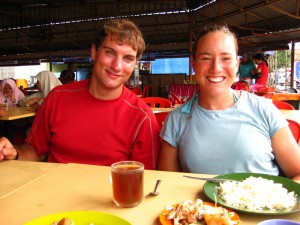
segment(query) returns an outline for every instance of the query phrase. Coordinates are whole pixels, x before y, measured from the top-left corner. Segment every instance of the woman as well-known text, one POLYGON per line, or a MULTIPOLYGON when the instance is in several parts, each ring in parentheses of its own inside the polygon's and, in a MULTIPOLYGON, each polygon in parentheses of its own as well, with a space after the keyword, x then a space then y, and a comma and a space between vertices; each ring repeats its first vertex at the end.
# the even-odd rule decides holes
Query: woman
POLYGON ((19 106, 24 106, 39 107, 41 104, 43 100, 53 88, 57 86, 62 84, 60 81, 52 72, 48 71, 43 71, 38 73, 35 77, 37 80, 36 87, 38 91, 38 92, 29 96, 25 97, 18 102, 19 106))
POLYGON ((262 87, 266 87, 268 82, 268 78, 269 70, 267 61, 265 59, 264 55, 260 53, 257 53, 254 57, 254 62, 258 65, 257 69, 254 69, 253 73, 260 73, 260 78, 257 78, 255 82, 255 84, 260 86, 262 87))
POLYGON ((179 171, 210 174, 219 174, 245 172, 262 173, 274 175, 279 175, 279 169, 273 161, 275 157, 279 165, 287 177, 300 181, 300 150, 289 128, 286 120, 278 109, 269 100, 244 91, 233 91, 231 86, 235 80, 239 62, 237 55, 238 48, 236 36, 224 25, 216 25, 207 28, 200 33, 196 40, 191 59, 191 64, 195 72, 196 80, 199 86, 199 92, 183 105, 172 110, 165 123, 160 134, 162 141, 158 169, 170 171, 179 171))
POLYGON ((243 55, 243 62, 240 63, 238 71, 239 79, 241 81, 245 81, 249 84, 251 84, 252 75, 252 71, 255 69, 256 69, 255 63, 252 60, 252 56, 250 52, 245 52, 243 55))
POLYGON ((17 87, 16 82, 12 79, 8 79, 10 78, 6 79, 1 82, 2 88, 2 92, 0 92, 0 104, 7 104, 7 106, 13 106, 17 104, 19 100, 23 98, 24 97, 24 93, 17 87))

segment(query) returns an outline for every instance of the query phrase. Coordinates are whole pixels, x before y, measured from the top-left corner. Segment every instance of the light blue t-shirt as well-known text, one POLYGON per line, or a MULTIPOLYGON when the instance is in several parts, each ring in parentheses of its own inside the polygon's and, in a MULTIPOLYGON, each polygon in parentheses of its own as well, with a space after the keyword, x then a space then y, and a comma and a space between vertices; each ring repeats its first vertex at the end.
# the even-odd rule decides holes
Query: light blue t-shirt
POLYGON ((281 128, 288 125, 287 121, 278 109, 273 105, 271 100, 243 91, 241 96, 232 107, 224 110, 206 110, 198 105, 198 93, 185 104, 171 111, 161 131, 160 136, 166 141, 178 149, 180 163, 183 171, 187 172, 209 174, 220 174, 246 172, 271 174, 272 175, 279 175, 278 167, 273 163, 274 155, 272 154, 271 137, 281 128))

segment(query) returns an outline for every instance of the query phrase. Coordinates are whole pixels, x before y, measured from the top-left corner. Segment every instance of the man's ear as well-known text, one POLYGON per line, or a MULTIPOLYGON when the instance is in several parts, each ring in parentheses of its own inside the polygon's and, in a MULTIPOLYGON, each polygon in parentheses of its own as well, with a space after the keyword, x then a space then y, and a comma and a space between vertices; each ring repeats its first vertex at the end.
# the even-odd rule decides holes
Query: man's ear
POLYGON ((91 57, 90 55, 91 61, 95 61, 96 55, 97 50, 96 52, 96 47, 93 43, 91 47, 91 57))

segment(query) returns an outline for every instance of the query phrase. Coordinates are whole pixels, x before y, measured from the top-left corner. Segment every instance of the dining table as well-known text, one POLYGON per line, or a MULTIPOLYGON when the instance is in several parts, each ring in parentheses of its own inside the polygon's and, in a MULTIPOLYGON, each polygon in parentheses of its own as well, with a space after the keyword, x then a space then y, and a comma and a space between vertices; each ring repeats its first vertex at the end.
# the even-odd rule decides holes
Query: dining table
POLYGON ((300 109, 300 93, 296 93, 282 92, 260 92, 258 91, 253 93, 259 96, 269 95, 269 99, 270 98, 273 100, 280 101, 284 101, 289 103, 293 105, 295 109, 300 109))
MULTIPOLYGON (((41 217, 62 212, 79 211, 91 211, 111 214, 123 218, 133 225, 160 225, 159 216, 166 206, 180 203, 186 200, 193 200, 200 199, 211 202, 213 202, 204 195, 203 187, 206 181, 186 178, 182 176, 188 173, 178 172, 172 172, 153 170, 144 170, 144 197, 142 202, 137 206, 130 208, 120 208, 115 205, 112 200, 112 189, 110 173, 110 166, 89 165, 69 163, 68 164, 9 160, 0 162, 0 175, 2 180, 0 183, 0 225, 20 225, 41 217), (158 190, 161 194, 154 196, 149 194, 153 189, 158 179, 162 180, 158 190)), ((264 220, 278 218, 296 221, 300 221, 300 211, 281 215, 270 215, 241 212, 236 212, 241 220, 241 225, 255 225, 264 220)), ((213 177, 213 175, 203 174, 193 174, 194 176, 205 177, 213 177)))
MULTIPOLYGON (((283 114, 286 119, 290 119, 295 121, 299 123, 300 125, 300 110, 281 110, 279 111, 283 114)), ((154 113, 161 112, 168 112, 174 109, 175 108, 151 108, 154 113)), ((177 107, 180 105, 175 106, 177 107)))
POLYGON ((0 117, 0 134, 4 134, 2 135, 6 137, 11 141, 13 141, 13 131, 14 127, 12 121, 13 121, 26 118, 33 117, 36 115, 36 110, 35 108, 27 107, 22 107, 18 106, 4 107, 6 106, 0 108, 4 108, 6 111, 6 115, 0 117))
POLYGON ((25 118, 30 117, 34 117, 36 115, 36 111, 34 110, 29 110, 29 108, 27 107, 11 106, 13 107, 0 107, 7 111, 6 115, 5 115, 1 117, 0 116, 0 120, 8 121, 25 118))

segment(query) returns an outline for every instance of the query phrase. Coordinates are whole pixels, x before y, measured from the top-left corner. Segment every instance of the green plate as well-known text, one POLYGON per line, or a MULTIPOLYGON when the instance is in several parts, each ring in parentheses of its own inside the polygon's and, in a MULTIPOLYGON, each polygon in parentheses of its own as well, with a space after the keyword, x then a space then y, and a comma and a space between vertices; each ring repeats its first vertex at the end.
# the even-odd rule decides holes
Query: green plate
POLYGON ((114 215, 100 212, 86 211, 74 211, 70 212, 63 212, 55 214, 48 215, 34 220, 26 223, 23 225, 51 225, 55 222, 60 220, 65 217, 69 217, 70 218, 74 221, 75 225, 91 225, 89 224, 98 225, 132 225, 129 222, 121 218, 114 215))
POLYGON ((235 207, 232 206, 228 204, 223 200, 221 198, 215 190, 219 185, 218 183, 208 182, 205 183, 203 188, 206 196, 213 201, 216 201, 218 204, 231 209, 242 212, 259 214, 272 215, 281 215, 295 212, 300 211, 300 184, 289 179, 282 177, 263 174, 253 173, 234 173, 232 174, 226 174, 217 176, 217 178, 223 178, 235 180, 240 181, 244 180, 251 176, 256 177, 261 177, 267 179, 272 180, 276 183, 281 183, 289 192, 294 191, 297 195, 297 203, 294 207, 289 209, 275 210, 270 210, 266 209, 260 210, 255 210, 255 211, 243 208, 235 207), (215 194, 216 192, 216 196, 215 198, 215 194))

